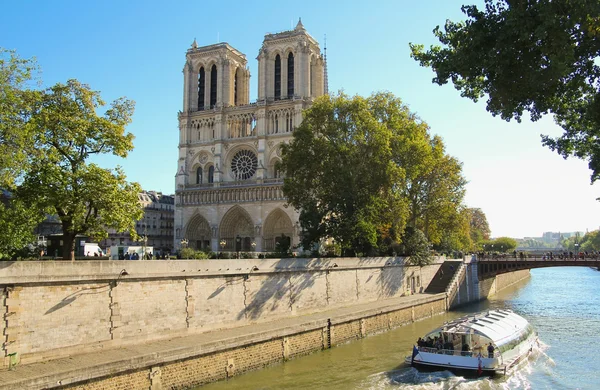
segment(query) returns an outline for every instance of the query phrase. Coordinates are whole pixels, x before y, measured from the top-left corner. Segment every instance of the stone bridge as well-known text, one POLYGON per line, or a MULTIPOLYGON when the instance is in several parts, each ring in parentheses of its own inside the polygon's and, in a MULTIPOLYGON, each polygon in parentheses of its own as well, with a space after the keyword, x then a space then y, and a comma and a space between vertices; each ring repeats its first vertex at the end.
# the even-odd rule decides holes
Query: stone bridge
POLYGON ((546 257, 530 257, 526 258, 506 257, 497 257, 493 258, 488 258, 478 259, 477 264, 477 273, 480 281, 500 274, 512 272, 520 270, 538 268, 566 266, 580 266, 598 268, 600 267, 600 259, 596 258, 574 257, 575 258, 561 257, 554 257, 550 259, 546 257))

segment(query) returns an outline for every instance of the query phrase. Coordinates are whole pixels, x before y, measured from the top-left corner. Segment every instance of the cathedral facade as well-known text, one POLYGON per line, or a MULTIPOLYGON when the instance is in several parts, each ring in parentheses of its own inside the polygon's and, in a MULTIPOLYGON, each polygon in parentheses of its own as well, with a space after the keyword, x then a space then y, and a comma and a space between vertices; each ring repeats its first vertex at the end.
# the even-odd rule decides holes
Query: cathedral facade
POLYGON ((184 70, 184 90, 183 109, 179 114, 179 154, 176 178, 174 246, 179 249, 183 245, 206 251, 275 251, 278 245, 298 245, 300 238, 299 213, 287 205, 282 190, 283 179, 277 169, 277 162, 281 160, 281 145, 291 140, 293 131, 302 122, 302 111, 310 106, 314 98, 326 93, 326 76, 325 63, 317 41, 309 35, 300 21, 293 30, 266 35, 258 55, 258 99, 250 103, 249 94, 250 75, 245 55, 225 42, 198 48, 196 40, 187 52, 184 70))

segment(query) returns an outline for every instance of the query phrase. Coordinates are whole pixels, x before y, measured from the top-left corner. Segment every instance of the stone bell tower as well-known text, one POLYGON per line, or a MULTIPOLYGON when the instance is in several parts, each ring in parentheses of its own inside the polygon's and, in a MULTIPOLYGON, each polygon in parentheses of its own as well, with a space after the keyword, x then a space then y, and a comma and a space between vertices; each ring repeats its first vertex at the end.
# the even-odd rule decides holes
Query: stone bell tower
POLYGON ((300 19, 294 30, 273 34, 269 34, 265 36, 262 47, 257 58, 259 62, 258 67, 259 71, 258 80, 258 101, 264 100, 268 101, 297 98, 301 99, 318 97, 325 93, 324 74, 324 63, 318 43, 305 29, 300 19))

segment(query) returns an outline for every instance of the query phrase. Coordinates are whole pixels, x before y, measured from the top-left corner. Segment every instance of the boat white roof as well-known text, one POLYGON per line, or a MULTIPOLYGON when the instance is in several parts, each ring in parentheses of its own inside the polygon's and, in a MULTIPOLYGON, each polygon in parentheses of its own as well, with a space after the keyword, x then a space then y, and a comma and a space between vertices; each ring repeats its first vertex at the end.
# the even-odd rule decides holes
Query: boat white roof
POLYGON ((430 333, 440 332, 460 334, 466 334, 473 333, 482 335, 490 339, 497 346, 505 344, 519 337, 525 331, 529 324, 526 319, 507 309, 497 309, 474 315, 466 316, 446 323, 441 327, 430 333))

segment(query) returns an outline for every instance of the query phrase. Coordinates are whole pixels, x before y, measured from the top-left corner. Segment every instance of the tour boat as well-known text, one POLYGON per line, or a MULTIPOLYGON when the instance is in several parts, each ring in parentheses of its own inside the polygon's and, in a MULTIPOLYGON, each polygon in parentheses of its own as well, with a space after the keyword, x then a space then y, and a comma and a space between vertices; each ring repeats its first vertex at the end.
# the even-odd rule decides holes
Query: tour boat
POLYGON ((499 373, 504 374, 531 351, 537 342, 537 333, 527 320, 510 310, 498 309, 464 317, 448 322, 426 335, 424 339, 419 339, 418 345, 413 347, 412 356, 408 356, 406 361, 414 367, 422 369, 437 370, 448 370, 463 375, 493 375, 499 373))

